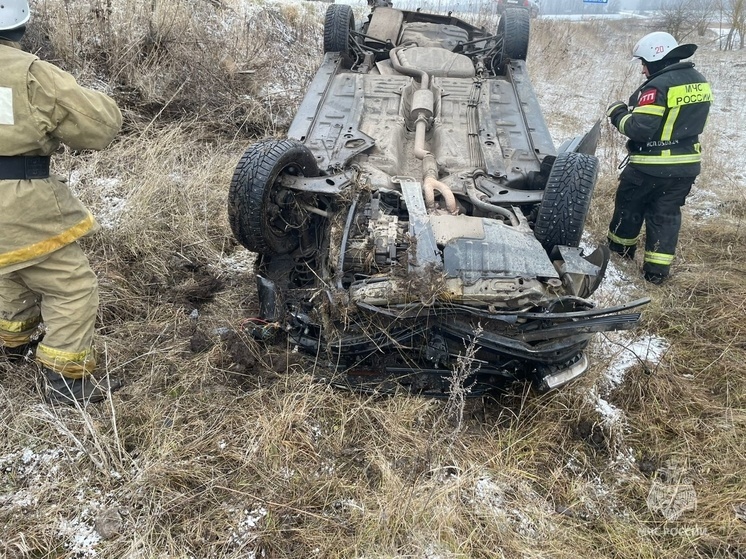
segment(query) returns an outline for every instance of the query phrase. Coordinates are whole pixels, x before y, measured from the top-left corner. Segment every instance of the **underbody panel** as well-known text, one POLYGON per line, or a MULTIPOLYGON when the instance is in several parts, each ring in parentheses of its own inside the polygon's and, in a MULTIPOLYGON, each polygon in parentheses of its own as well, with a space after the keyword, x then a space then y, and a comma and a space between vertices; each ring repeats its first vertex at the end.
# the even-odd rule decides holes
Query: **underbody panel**
POLYGON ((587 254, 579 246, 599 167, 594 152, 599 128, 555 148, 527 72, 528 11, 506 8, 494 33, 453 17, 397 10, 384 2, 375 2, 369 19, 357 28, 349 5, 330 4, 325 21, 325 55, 290 127, 287 140, 265 140, 246 151, 232 179, 229 210, 232 228, 244 246, 259 253, 257 272, 263 335, 271 324, 337 381, 373 391, 392 386, 435 396, 447 394, 453 374, 461 370, 477 394, 517 381, 532 381, 542 390, 557 388, 583 374, 589 366, 584 350, 596 332, 634 328, 641 315, 629 311, 647 301, 598 310, 589 298, 602 282, 610 254, 605 246, 587 254))

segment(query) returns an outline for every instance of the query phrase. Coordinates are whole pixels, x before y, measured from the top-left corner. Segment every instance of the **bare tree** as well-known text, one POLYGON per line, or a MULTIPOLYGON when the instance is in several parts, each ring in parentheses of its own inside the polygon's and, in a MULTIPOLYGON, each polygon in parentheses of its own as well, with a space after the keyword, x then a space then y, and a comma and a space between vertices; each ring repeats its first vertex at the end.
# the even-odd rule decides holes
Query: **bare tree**
POLYGON ((693 22, 698 36, 703 37, 717 14, 720 2, 714 2, 711 0, 692 0, 692 10, 693 22))
POLYGON ((661 15, 663 27, 678 39, 682 40, 696 32, 698 36, 703 37, 718 13, 718 2, 710 0, 666 0, 661 6, 661 15))
POLYGON ((744 49, 746 38, 746 0, 724 0, 724 11, 727 23, 731 26, 726 39, 723 48, 727 50, 735 49, 737 44, 739 49, 744 49))
POLYGON ((670 0, 661 6, 661 11, 662 25, 666 31, 675 37, 679 40, 686 35, 690 20, 690 6, 691 0, 670 0))

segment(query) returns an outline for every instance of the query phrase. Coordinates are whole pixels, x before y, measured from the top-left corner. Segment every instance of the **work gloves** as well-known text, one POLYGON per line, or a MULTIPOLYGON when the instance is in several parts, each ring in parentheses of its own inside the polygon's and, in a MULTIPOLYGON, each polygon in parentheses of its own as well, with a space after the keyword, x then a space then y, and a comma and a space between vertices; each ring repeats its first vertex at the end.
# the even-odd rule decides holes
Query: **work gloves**
POLYGON ((619 121, 624 115, 628 114, 629 110, 627 104, 621 101, 616 101, 607 107, 606 114, 612 123, 617 129, 619 121))

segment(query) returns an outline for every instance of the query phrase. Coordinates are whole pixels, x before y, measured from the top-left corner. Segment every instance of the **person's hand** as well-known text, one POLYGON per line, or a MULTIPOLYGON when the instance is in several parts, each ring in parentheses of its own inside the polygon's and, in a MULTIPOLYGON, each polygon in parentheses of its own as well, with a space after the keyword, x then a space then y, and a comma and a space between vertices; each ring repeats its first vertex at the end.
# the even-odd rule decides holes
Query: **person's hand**
POLYGON ((628 113, 628 108, 627 104, 621 101, 617 101, 611 104, 610 104, 606 111, 606 113, 611 122, 616 126, 616 121, 624 115, 628 113))

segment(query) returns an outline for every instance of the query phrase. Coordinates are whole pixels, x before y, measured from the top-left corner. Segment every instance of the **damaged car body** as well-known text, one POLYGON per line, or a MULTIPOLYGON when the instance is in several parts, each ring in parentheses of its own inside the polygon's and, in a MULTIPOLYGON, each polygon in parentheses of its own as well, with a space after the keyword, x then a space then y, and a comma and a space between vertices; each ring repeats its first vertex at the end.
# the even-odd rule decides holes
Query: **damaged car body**
POLYGON ((519 381, 531 380, 540 391, 560 387, 581 375, 590 367, 584 350, 595 332, 634 328, 641 315, 627 311, 646 303, 646 299, 602 310, 588 299, 602 282, 610 252, 603 246, 588 254, 579 246, 599 168, 595 153, 599 126, 555 148, 526 70, 530 14, 525 9, 505 9, 494 30, 476 27, 453 16, 404 11, 378 1, 363 24, 356 27, 351 6, 333 3, 326 12, 323 60, 288 131, 288 138, 264 140, 248 148, 236 167, 229 190, 229 223, 238 242, 257 254, 257 281, 261 321, 287 333, 291 343, 315 358, 332 383, 383 393, 403 389, 432 396, 448 396, 458 370, 471 396, 519 381))

